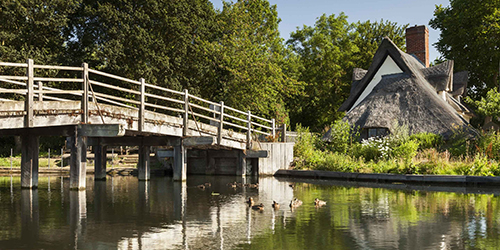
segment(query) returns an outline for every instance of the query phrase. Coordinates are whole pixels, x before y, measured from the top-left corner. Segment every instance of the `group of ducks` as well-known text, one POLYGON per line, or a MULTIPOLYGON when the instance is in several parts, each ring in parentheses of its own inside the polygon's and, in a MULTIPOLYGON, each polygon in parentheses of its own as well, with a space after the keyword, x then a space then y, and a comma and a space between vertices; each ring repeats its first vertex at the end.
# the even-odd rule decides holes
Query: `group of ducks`
MULTIPOLYGON (((255 205, 255 203, 252 197, 249 197, 247 203, 251 208, 255 210, 262 211, 264 210, 264 205, 261 203, 257 205, 255 205)), ((295 198, 290 202, 289 207, 292 209, 296 208, 302 205, 303 203, 302 201, 296 198, 295 198)), ((314 203, 316 207, 320 207, 326 205, 326 201, 319 200, 317 197, 314 201, 314 203)), ((279 210, 280 206, 280 204, 275 201, 274 200, 272 205, 271 205, 274 210, 279 210)))
POLYGON ((228 183, 227 185, 233 188, 249 187, 250 188, 258 188, 259 186, 259 184, 258 183, 254 184, 246 183, 246 184, 235 182, 231 183, 228 183))

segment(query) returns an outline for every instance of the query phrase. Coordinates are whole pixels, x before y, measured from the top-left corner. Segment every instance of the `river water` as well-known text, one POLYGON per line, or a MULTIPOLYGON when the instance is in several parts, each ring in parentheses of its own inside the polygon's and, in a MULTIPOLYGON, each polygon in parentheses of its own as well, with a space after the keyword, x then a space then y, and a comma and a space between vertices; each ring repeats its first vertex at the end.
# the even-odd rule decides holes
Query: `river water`
POLYGON ((140 182, 134 177, 108 177, 107 181, 94 181, 89 176, 86 191, 69 191, 69 179, 58 177, 40 177, 38 190, 20 190, 20 177, 0 177, 0 249, 497 249, 500 245, 500 190, 429 187, 411 187, 400 184, 385 185, 345 182, 302 180, 289 187, 296 180, 268 178, 252 179, 222 176, 189 176, 187 183, 174 182, 169 178, 155 178, 148 182, 140 182), (264 203, 264 211, 253 211, 245 202, 250 196, 258 203, 264 203), (292 211, 288 205, 293 196, 303 201, 303 205, 292 211), (328 203, 322 207, 315 207, 313 201, 316 197, 328 203), (271 206, 273 199, 282 205, 276 212, 271 206), (203 189, 196 186, 205 183, 211 183, 210 187, 203 189), (258 188, 242 185, 259 182, 258 188), (243 183, 233 187, 228 183, 243 183))

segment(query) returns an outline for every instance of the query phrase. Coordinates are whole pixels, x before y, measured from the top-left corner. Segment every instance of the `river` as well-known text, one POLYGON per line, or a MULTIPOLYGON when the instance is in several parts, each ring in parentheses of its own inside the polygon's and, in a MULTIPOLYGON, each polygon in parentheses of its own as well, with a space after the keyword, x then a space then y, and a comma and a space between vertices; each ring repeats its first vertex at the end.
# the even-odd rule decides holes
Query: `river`
POLYGON ((171 178, 155 178, 147 182, 140 182, 134 177, 108 177, 107 181, 93 181, 92 177, 87 177, 87 191, 69 191, 69 177, 40 177, 38 190, 21 190, 20 177, 0 176, 0 249, 497 249, 500 244, 500 200, 498 190, 464 188, 424 187, 411 187, 401 184, 381 185, 372 183, 366 184, 361 183, 267 178, 242 178, 227 176, 189 176, 187 183, 173 182, 171 178), (264 203, 264 211, 253 210, 244 202, 251 196, 258 203, 264 203), (303 205, 293 210, 287 206, 294 197, 303 201, 303 205), (316 198, 326 201, 326 205, 316 208, 312 202, 316 198), (280 209, 274 211, 271 206, 273 200, 281 204, 280 209), (205 183, 212 184, 203 189, 197 186, 205 183), (259 182, 258 187, 247 185, 259 182), (236 187, 230 184, 236 182, 236 187))

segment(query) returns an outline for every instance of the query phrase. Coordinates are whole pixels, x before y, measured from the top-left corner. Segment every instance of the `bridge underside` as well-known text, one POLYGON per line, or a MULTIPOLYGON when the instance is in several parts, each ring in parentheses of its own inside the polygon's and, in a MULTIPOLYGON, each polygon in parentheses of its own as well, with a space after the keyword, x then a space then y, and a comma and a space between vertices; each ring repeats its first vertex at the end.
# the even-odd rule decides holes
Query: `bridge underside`
POLYGON ((22 128, 0 129, 0 136, 21 136, 22 140, 21 181, 22 188, 36 188, 38 184, 38 170, 39 136, 68 136, 67 146, 71 149, 70 166, 70 189, 85 189, 86 185, 85 181, 87 157, 87 148, 92 145, 95 153, 94 172, 96 180, 106 180, 106 154, 108 146, 139 146, 138 180, 146 181, 150 179, 150 146, 159 146, 172 149, 169 157, 174 158, 172 166, 174 180, 185 181, 188 174, 227 174, 243 176, 249 173, 248 166, 257 166, 257 157, 267 157, 268 151, 241 150, 219 145, 215 136, 182 137, 163 135, 164 136, 148 133, 141 133, 124 129, 123 125, 117 124, 80 124, 76 125, 70 125, 22 128), (206 163, 207 169, 214 170, 201 173, 199 169, 200 161, 196 155, 201 153, 205 155, 210 155, 210 159, 206 163), (193 167, 188 169, 188 164, 193 167))

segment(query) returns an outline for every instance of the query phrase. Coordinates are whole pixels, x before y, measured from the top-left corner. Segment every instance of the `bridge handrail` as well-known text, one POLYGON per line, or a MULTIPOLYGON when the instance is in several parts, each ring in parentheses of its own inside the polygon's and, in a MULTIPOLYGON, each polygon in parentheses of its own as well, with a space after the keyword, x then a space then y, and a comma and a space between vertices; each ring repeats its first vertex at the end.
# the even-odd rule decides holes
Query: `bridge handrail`
POLYGON ((26 68, 26 76, 0 75, 0 82, 8 83, 27 87, 23 89, 10 89, 0 88, 0 94, 15 93, 25 95, 26 111, 25 127, 32 127, 33 110, 28 110, 36 96, 39 101, 47 100, 64 101, 75 101, 68 99, 52 96, 48 94, 67 94, 81 97, 82 113, 82 122, 88 122, 88 105, 93 99, 128 108, 139 111, 139 132, 144 129, 144 114, 147 108, 153 108, 152 112, 157 112, 156 109, 182 114, 183 116, 184 135, 187 135, 187 125, 190 115, 195 122, 204 122, 199 119, 208 121, 214 126, 219 126, 217 135, 220 142, 223 138, 222 130, 226 127, 240 129, 247 132, 247 143, 252 140, 252 132, 274 137, 277 130, 274 119, 268 119, 253 114, 249 111, 243 111, 224 105, 224 102, 213 102, 191 94, 186 90, 182 92, 147 83, 142 77, 139 81, 92 69, 85 63, 81 67, 46 65, 35 65, 32 59, 28 59, 26 63, 20 63, 0 62, 0 66, 26 68), (35 69, 45 69, 82 72, 81 77, 71 78, 43 77, 39 76, 35 77, 35 69), (82 83, 82 89, 74 90, 64 90, 51 87, 43 86, 43 82, 57 82, 82 83), (132 84, 139 87, 123 87, 100 80, 91 79, 92 75, 108 78, 132 84), (119 96, 99 92, 103 89, 113 90, 134 95, 133 99, 126 95, 119 96), (170 94, 170 96, 160 95, 146 90, 155 90, 170 94), (175 105, 171 107, 165 106, 167 102, 175 105), (98 91, 94 91, 93 86, 99 86, 98 91), (160 100, 160 102, 149 100, 145 98, 160 100))

